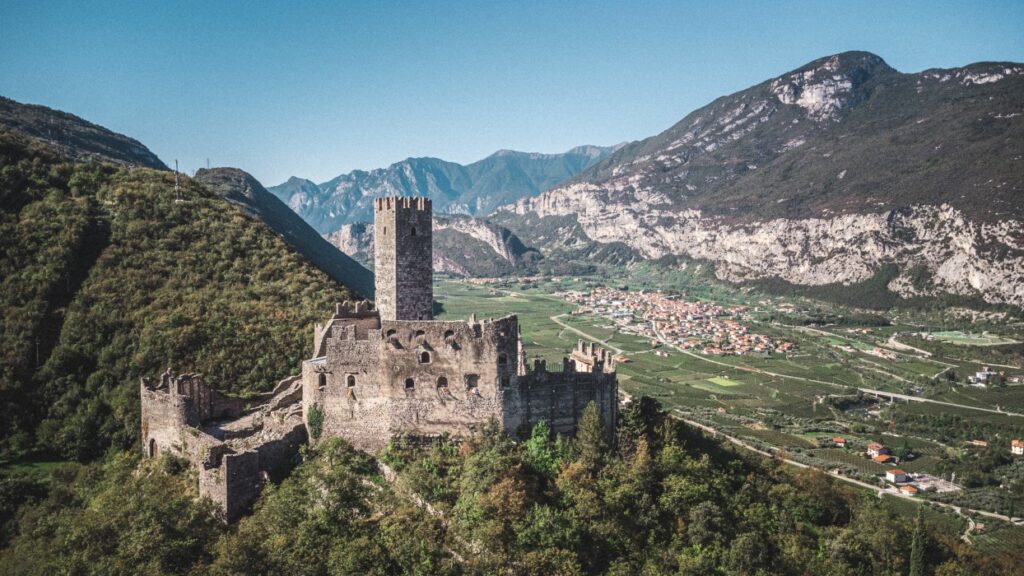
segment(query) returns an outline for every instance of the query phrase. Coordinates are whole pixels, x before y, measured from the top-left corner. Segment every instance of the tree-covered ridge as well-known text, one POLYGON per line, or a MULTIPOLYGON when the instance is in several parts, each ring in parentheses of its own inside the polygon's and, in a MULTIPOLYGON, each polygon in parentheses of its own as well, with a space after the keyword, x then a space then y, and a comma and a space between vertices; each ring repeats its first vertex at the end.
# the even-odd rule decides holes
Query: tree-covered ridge
POLYGON ((624 410, 614 446, 607 444, 595 409, 585 414, 576 440, 553 438, 542 422, 527 441, 514 444, 495 423, 465 443, 442 442, 426 448, 394 443, 382 457, 395 472, 390 473, 337 438, 306 452, 306 460, 280 485, 268 487, 251 515, 232 527, 211 523, 207 503, 195 500, 191 480, 173 460, 147 461, 132 471, 134 457, 111 455, 105 464, 73 465, 57 470, 48 488, 23 477, 0 478, 0 521, 9 537, 0 553, 0 574, 201 574, 234 575, 423 574, 796 575, 941 574, 945 576, 1012 574, 1020 557, 1012 551, 1001 561, 976 556, 934 512, 917 516, 898 512, 892 500, 852 491, 816 471, 795 472, 763 460, 748 460, 671 419, 650 400, 643 399, 624 410), (13 515, 9 496, 16 491, 35 496, 13 515))
POLYGON ((83 459, 99 455, 111 445, 126 447, 134 443, 139 422, 137 378, 167 369, 202 372, 211 384, 224 391, 240 393, 264 390, 296 370, 309 350, 312 324, 328 314, 334 302, 350 298, 350 292, 289 248, 284 241, 258 219, 246 215, 222 197, 181 176, 181 192, 175 193, 173 173, 96 164, 72 165, 20 137, 4 132, 0 137, 3 169, 0 173, 0 231, 4 249, 0 261, 4 351, 0 374, 0 395, 5 413, 2 442, 4 452, 26 451, 39 446, 67 457, 83 459))

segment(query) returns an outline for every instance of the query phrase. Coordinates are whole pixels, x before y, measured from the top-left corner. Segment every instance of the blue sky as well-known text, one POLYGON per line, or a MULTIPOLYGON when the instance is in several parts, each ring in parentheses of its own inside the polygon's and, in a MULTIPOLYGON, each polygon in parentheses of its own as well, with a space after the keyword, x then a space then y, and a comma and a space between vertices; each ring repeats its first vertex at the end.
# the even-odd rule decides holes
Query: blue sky
POLYGON ((502 148, 555 153, 580 144, 610 144, 654 135, 709 101, 798 67, 818 57, 853 49, 873 51, 900 71, 959 66, 982 60, 1024 61, 1024 1, 918 2, 909 1, 729 2, 720 1, 630 2, 424 2, 145 2, 57 2, 0 0, 0 95, 62 109, 141 140, 170 165, 176 158, 187 172, 206 164, 243 167, 269 186, 296 174, 320 182, 348 170, 377 168, 411 156, 434 156, 466 164, 502 148))

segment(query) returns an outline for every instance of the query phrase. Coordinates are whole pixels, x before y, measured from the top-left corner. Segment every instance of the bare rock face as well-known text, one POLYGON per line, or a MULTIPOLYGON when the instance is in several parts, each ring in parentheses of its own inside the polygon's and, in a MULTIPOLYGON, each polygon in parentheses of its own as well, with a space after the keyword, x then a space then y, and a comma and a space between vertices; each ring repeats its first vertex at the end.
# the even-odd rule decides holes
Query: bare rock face
POLYGON ((492 218, 550 256, 567 245, 586 255, 588 246, 624 245, 642 257, 684 256, 712 263, 720 279, 736 282, 776 278, 801 286, 862 283, 895 264, 899 274, 888 281, 888 289, 903 298, 956 294, 996 304, 1024 305, 1024 64, 982 63, 955 69, 903 74, 887 66, 878 56, 860 51, 823 58, 698 109, 661 134, 624 147, 575 178, 540 195, 502 207, 492 218))
POLYGON ((593 185, 578 184, 518 203, 512 211, 519 214, 531 213, 541 217, 574 215, 588 238, 601 243, 622 242, 652 260, 667 255, 682 255, 716 263, 716 276, 725 281, 739 282, 776 277, 799 285, 853 284, 868 280, 885 264, 897 264, 903 273, 889 283, 889 289, 903 297, 936 295, 942 293, 980 297, 993 304, 1006 303, 1024 307, 1024 222, 1015 219, 986 224, 971 221, 950 205, 931 206, 921 205, 876 214, 849 214, 807 219, 772 219, 748 224, 728 224, 720 217, 706 217, 696 210, 676 211, 669 209, 653 194, 641 194, 609 211, 605 202, 595 200, 593 185), (909 270, 926 270, 932 281, 923 287, 909 276, 909 270))

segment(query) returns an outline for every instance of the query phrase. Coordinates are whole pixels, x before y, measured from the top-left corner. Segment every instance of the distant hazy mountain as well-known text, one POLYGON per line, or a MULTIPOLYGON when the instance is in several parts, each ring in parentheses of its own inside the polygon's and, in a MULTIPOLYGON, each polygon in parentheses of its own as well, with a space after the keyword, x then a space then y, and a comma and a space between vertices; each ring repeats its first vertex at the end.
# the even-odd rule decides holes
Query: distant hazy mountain
POLYGON ((322 234, 339 230, 342 224, 372 221, 372 199, 381 196, 426 196, 432 198, 435 213, 448 214, 487 215, 497 207, 525 197, 531 197, 575 175, 599 161, 619 147, 580 146, 561 154, 542 154, 502 150, 482 160, 464 166, 435 158, 410 158, 385 168, 368 171, 354 171, 318 185, 308 180, 294 177, 282 184, 268 188, 322 234))
POLYGON ((1024 64, 980 63, 953 69, 934 69, 914 74, 902 74, 871 53, 850 52, 823 58, 698 109, 661 134, 625 146, 566 183, 535 197, 524 197, 491 217, 545 253, 547 259, 591 257, 604 245, 617 260, 671 258, 694 259, 713 264, 718 278, 737 283, 758 282, 807 293, 833 294, 866 305, 886 306, 904 300, 939 297, 1024 307, 1024 64))
POLYGON ((145 146, 133 138, 116 133, 71 114, 42 106, 21 103, 0 96, 0 127, 43 142, 63 156, 75 160, 83 160, 91 157, 123 164, 167 170, 167 166, 145 146))

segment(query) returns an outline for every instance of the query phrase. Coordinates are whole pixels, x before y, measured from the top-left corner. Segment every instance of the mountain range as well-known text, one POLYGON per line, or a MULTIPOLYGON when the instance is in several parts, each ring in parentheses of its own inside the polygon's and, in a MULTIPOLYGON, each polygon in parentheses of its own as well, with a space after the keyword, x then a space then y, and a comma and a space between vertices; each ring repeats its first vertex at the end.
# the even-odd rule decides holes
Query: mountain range
POLYGON ((553 261, 610 250, 617 259, 672 259, 681 266, 693 260, 712 264, 719 279, 739 284, 756 283, 813 294, 861 294, 862 304, 886 306, 909 300, 943 298, 979 304, 1024 306, 1024 64, 980 63, 953 69, 933 69, 911 74, 898 72, 873 53, 849 52, 826 57, 699 108, 662 133, 624 146, 573 178, 537 196, 521 198, 490 216, 553 261))
POLYGON ((502 150, 474 163, 463 165, 434 158, 410 158, 384 168, 367 171, 357 170, 337 177, 318 185, 308 180, 295 177, 267 189, 277 196, 322 234, 338 231, 343 224, 373 221, 372 199, 381 196, 425 196, 432 199, 435 214, 487 215, 498 207, 525 197, 533 196, 575 175, 615 151, 619 147, 580 146, 560 154, 544 154, 502 150))

